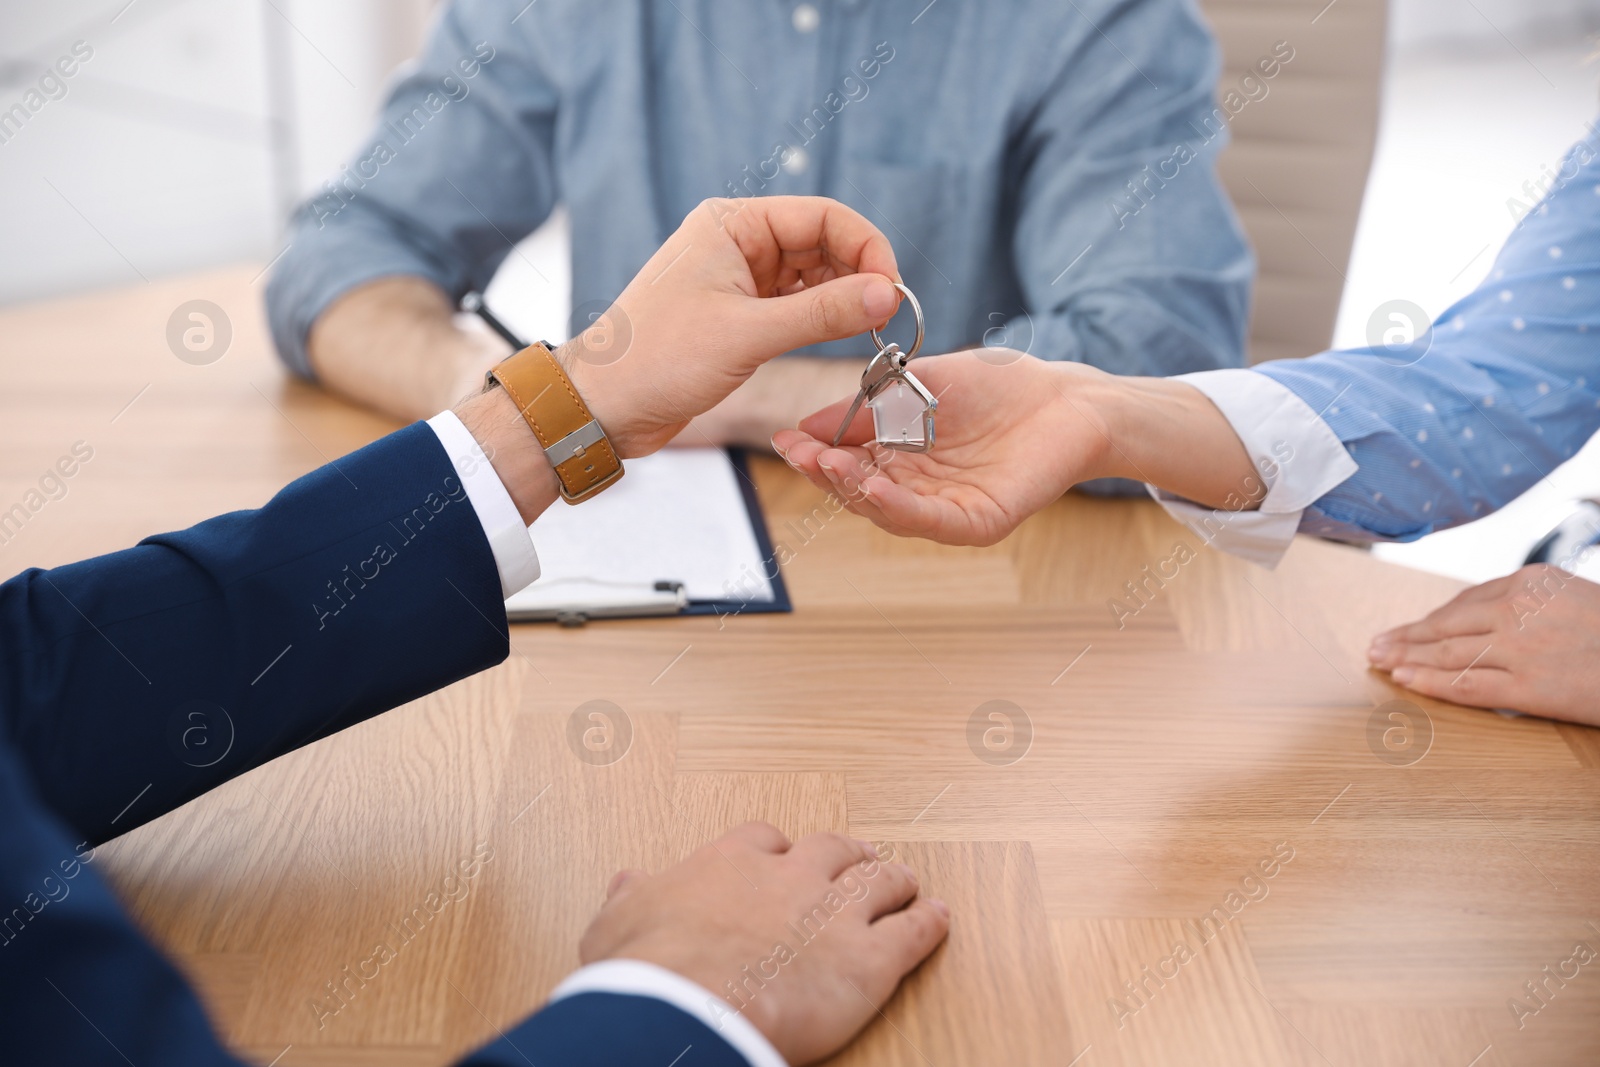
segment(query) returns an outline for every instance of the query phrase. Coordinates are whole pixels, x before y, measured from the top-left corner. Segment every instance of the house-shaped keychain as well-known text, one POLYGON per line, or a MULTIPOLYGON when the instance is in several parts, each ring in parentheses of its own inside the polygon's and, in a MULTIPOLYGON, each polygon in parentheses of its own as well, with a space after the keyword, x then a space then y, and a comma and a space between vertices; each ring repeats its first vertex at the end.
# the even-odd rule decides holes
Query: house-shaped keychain
POLYGON ((838 446, 864 402, 872 411, 875 442, 890 449, 912 452, 928 452, 934 447, 934 416, 938 401, 905 366, 919 351, 924 338, 924 321, 920 305, 907 286, 896 282, 895 287, 905 295, 915 315, 916 335, 910 352, 902 352, 896 344, 883 342, 876 328, 869 333, 878 350, 863 372, 860 389, 834 436, 833 445, 838 446))
POLYGON ((895 450, 915 452, 929 452, 934 444, 934 415, 938 400, 910 373, 902 369, 885 377, 867 403, 873 414, 875 437, 879 444, 895 450))

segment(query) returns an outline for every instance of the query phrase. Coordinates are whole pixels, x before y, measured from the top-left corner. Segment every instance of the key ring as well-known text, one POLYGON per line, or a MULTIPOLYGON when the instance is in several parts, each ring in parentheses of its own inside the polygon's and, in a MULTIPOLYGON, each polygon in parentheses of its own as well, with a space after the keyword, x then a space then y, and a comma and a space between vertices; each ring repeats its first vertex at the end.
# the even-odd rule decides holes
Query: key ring
POLYGON ((939 402, 905 366, 922 347, 925 334, 924 315, 915 295, 903 283, 891 283, 911 304, 915 318, 916 334, 910 350, 903 352, 896 343, 885 343, 875 327, 870 330, 871 339, 878 349, 862 373, 860 387, 833 437, 833 445, 837 448, 864 403, 872 409, 875 439, 883 447, 899 451, 928 452, 934 447, 934 414, 939 402))
MULTIPOLYGON (((911 305, 915 319, 915 337, 909 349, 904 352, 903 357, 899 362, 902 366, 917 355, 923 343, 925 334, 925 325, 923 312, 917 299, 907 285, 895 281, 892 286, 901 293, 911 305)), ((880 352, 889 347, 881 338, 877 328, 871 328, 869 337, 880 352)))

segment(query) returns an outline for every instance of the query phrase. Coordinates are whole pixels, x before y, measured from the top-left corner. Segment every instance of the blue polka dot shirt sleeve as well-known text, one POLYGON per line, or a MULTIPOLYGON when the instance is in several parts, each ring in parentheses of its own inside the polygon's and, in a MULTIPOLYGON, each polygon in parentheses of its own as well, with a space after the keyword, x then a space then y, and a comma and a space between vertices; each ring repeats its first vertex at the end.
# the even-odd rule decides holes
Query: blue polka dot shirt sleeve
POLYGON ((1301 531, 1350 541, 1409 540, 1483 516, 1520 495, 1575 453, 1600 426, 1600 125, 1567 154, 1546 197, 1525 215, 1499 254, 1484 284, 1440 315, 1428 338, 1406 351, 1374 347, 1264 364, 1256 369, 1297 394, 1327 421, 1360 470, 1314 502, 1301 516, 1301 531))

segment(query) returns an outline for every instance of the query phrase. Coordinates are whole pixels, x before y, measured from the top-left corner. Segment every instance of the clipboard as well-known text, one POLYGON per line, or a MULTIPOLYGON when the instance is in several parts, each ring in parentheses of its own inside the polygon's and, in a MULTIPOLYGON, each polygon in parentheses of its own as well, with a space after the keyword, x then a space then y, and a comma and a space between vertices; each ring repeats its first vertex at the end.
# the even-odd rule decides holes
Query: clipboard
POLYGON ((636 467, 633 484, 625 478, 617 487, 581 507, 550 512, 529 530, 547 575, 505 602, 509 622, 553 622, 574 627, 600 619, 791 612, 793 607, 743 450, 670 449, 630 464, 636 467), (674 552, 681 554, 693 576, 669 575, 674 552), (638 560, 647 550, 656 554, 655 563, 638 560))

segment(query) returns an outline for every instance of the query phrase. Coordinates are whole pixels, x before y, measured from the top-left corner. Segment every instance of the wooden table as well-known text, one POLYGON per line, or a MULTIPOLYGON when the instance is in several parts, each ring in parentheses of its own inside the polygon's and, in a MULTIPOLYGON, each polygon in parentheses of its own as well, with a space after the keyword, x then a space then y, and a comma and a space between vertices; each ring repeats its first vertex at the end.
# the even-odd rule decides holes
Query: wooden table
MULTIPOLYGON (((1421 614, 1453 593, 1453 583, 1377 563, 1357 551, 1305 540, 1270 574, 1208 550, 1149 503, 1064 499, 989 551, 898 541, 849 516, 813 512, 823 498, 780 464, 763 460, 755 472, 775 536, 791 548, 792 615, 513 628, 513 655, 503 666, 266 766, 107 846, 104 865, 140 923, 194 976, 233 1046, 278 1065, 441 1064, 526 1014, 575 963, 575 942, 617 867, 660 867, 739 820, 764 817, 794 835, 831 827, 891 844, 956 911, 952 935, 840 1062, 906 1065, 1488 1065, 1600 1063, 1600 962, 1589 963, 1538 1006, 1523 985, 1562 967, 1580 941, 1600 951, 1600 741, 1593 731, 1417 700, 1411 742, 1380 706, 1400 695, 1362 665, 1369 634, 1421 614), (625 755, 611 763, 581 760, 567 738, 574 709, 595 698, 616 703, 632 730, 625 755), (368 982, 347 978, 475 850, 493 856, 368 982), (1126 594, 1147 568, 1166 575, 1141 605, 1126 594)), ((94 448, 93 460, 3 548, 4 570, 59 564, 265 499, 285 481, 392 428, 284 376, 267 350, 255 266, 0 314, 0 506, 8 506, 78 440, 94 448), (172 309, 198 297, 226 309, 234 340, 219 362, 193 366, 174 357, 165 336, 172 309)))

